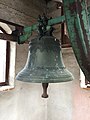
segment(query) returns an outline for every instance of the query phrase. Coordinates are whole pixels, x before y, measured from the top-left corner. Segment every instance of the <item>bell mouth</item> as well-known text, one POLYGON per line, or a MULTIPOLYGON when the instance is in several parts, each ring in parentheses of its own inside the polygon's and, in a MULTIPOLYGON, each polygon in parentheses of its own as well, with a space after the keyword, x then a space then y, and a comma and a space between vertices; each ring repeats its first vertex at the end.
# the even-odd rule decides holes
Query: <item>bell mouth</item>
POLYGON ((39 69, 34 69, 32 70, 28 69, 24 69, 17 74, 16 79, 17 80, 25 82, 38 83, 54 83, 65 82, 72 81, 74 78, 72 74, 71 75, 71 71, 70 73, 66 68, 60 69, 62 68, 55 70, 57 69, 54 69, 50 70, 52 69, 48 70, 50 69, 41 69, 43 70, 39 69))

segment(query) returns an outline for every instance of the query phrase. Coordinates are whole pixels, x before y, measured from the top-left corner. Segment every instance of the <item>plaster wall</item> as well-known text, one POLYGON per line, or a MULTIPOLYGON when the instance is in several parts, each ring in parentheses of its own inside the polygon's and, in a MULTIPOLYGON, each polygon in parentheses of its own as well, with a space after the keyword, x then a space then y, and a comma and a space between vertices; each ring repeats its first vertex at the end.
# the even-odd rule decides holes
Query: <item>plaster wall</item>
MULTIPOLYGON (((54 84, 50 84, 48 90, 49 97, 50 98, 46 99, 41 98, 42 90, 41 84, 33 83, 26 83, 18 81, 16 81, 16 84, 15 89, 9 91, 3 92, 0 93, 0 120, 56 120, 54 119, 59 120, 89 120, 90 118, 89 112, 90 110, 90 91, 88 90, 81 89, 79 85, 79 68, 76 61, 73 53, 71 49, 63 49, 62 52, 63 52, 63 56, 64 62, 66 66, 73 74, 75 78, 72 82, 62 83, 54 84)), ((28 49, 28 45, 18 45, 17 48, 16 68, 16 74, 24 67, 27 57, 28 49)))

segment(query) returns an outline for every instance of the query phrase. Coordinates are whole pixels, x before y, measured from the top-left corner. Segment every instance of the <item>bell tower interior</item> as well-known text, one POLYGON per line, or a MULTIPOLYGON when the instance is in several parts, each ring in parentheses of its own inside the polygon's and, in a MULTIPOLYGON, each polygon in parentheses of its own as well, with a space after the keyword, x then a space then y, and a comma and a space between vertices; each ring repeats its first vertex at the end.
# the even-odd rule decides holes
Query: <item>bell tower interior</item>
MULTIPOLYGON (((16 80, 15 81, 15 77, 19 72, 19 71, 23 69, 26 63, 28 56, 29 46, 29 42, 33 39, 37 37, 38 31, 36 30, 34 31, 26 43, 20 45, 9 41, 9 39, 7 43, 7 49, 6 47, 4 48, 12 51, 10 52, 6 52, 4 57, 8 56, 8 58, 9 58, 11 54, 10 62, 8 59, 7 62, 8 62, 7 68, 10 65, 10 72, 9 72, 9 68, 6 72, 11 74, 7 75, 7 78, 10 77, 10 81, 8 81, 10 85, 14 86, 8 89, 7 84, 3 85, 2 83, 0 86, 0 98, 0 120, 56 120, 89 120, 90 118, 90 88, 87 88, 86 85, 85 81, 81 81, 85 84, 81 85, 80 86, 81 82, 80 79, 84 79, 85 79, 83 75, 83 78, 80 78, 80 68, 75 57, 68 35, 66 23, 65 22, 61 24, 57 24, 53 26, 55 30, 54 29, 53 35, 60 41, 61 47, 61 51, 63 60, 66 67, 73 75, 74 76, 74 80, 69 82, 64 83, 52 83, 48 84, 34 83, 29 83, 16 80), (44 96, 46 96, 46 99, 42 98, 41 95, 44 90, 44 96), (43 85, 45 89, 41 90, 43 85), (47 88, 48 86, 48 90, 47 92, 47 88), (82 86, 83 88, 80 87, 82 86), (49 93, 49 98, 48 96, 49 93)), ((37 23, 38 16, 40 15, 42 16, 44 12, 48 18, 54 18, 65 15, 64 14, 63 4, 62 0, 0 0, 0 27, 3 20, 17 24, 25 27, 30 26, 37 23)), ((90 6, 90 1, 86 0, 87 4, 87 6, 90 6)), ((13 26, 9 25, 9 27, 13 30, 13 26)), ((0 34, 2 42, 3 40, 0 34)), ((0 49, 1 52, 4 49, 0 49)), ((87 84, 90 84, 88 82, 87 80, 87 84)), ((73 1, 75 0, 71 0, 69 1, 73 1)), ((1 26, 0 30, 2 30, 1 26)), ((49 51, 49 55, 50 57, 50 53, 49 51)), ((82 0, 77 0, 80 1, 82 0)), ((3 67, 2 63, 1 64, 3 67)))

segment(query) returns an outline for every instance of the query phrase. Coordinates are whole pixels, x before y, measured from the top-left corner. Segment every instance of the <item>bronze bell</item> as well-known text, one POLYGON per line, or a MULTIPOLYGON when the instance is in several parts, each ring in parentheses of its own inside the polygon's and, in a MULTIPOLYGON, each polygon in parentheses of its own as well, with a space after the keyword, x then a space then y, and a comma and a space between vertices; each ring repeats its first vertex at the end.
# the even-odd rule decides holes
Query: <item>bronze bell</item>
POLYGON ((47 92, 48 83, 52 83, 65 82, 71 81, 73 80, 73 76, 66 68, 63 62, 62 57, 60 44, 59 40, 52 36, 50 32, 50 34, 48 33, 49 34, 45 34, 42 36, 40 35, 36 38, 30 41, 29 47, 29 51, 27 61, 25 67, 20 71, 16 77, 16 79, 22 81, 26 82, 39 83, 43 83, 44 92, 42 96, 43 97, 48 97, 47 92))
POLYGON ((27 61, 25 67, 20 71, 16 77, 16 79, 22 81, 26 82, 43 83, 53 83, 64 82, 71 81, 73 78, 72 74, 67 70, 63 62, 62 57, 60 45, 59 40, 53 37, 54 36, 50 36, 44 35, 46 36, 40 37, 42 38, 38 37, 32 40, 31 41, 29 45, 29 52, 27 61))

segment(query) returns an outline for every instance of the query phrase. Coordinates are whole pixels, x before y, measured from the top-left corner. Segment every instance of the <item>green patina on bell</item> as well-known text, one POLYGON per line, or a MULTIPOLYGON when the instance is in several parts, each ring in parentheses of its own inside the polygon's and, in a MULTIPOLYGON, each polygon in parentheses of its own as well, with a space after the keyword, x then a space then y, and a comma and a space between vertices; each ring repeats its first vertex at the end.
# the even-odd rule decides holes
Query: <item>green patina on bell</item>
POLYGON ((31 40, 30 44, 29 45, 29 52, 27 61, 25 66, 23 70, 20 71, 16 77, 17 80, 20 80, 26 82, 44 83, 51 83, 64 82, 71 81, 73 78, 72 74, 68 71, 64 65, 62 58, 61 50, 59 40, 52 36, 48 35, 43 35, 45 36, 34 38, 36 39, 31 40))
POLYGON ((73 76, 66 68, 63 62, 62 57, 60 44, 59 40, 55 38, 52 34, 53 30, 52 26, 50 30, 47 30, 46 27, 47 23, 47 19, 44 15, 44 20, 43 18, 41 19, 39 15, 39 25, 38 29, 39 31, 39 35, 34 39, 30 41, 29 46, 29 52, 27 61, 25 67, 17 74, 16 79, 21 81, 28 82, 38 83, 42 83, 44 93, 43 91, 43 93, 42 97, 46 98, 48 97, 47 92, 48 83, 53 83, 64 82, 71 81, 73 80, 73 76))

